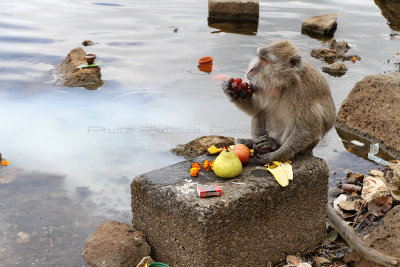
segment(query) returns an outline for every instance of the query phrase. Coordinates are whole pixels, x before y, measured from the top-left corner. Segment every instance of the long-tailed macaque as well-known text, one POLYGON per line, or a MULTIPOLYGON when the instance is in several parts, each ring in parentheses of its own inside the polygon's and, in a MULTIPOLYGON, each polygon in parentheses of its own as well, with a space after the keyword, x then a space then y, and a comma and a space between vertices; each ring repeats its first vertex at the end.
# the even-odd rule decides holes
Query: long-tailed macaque
POLYGON ((253 97, 244 99, 235 99, 229 82, 223 83, 223 90, 240 109, 252 116, 252 139, 238 139, 236 143, 243 143, 250 147, 256 147, 258 151, 269 148, 271 153, 259 153, 255 155, 256 164, 265 164, 272 161, 281 161, 290 159, 299 154, 311 154, 313 149, 332 126, 335 120, 335 106, 328 86, 325 80, 319 72, 300 56, 299 52, 291 41, 286 40, 274 42, 257 50, 258 59, 253 62, 247 75, 250 86, 254 91, 253 97))

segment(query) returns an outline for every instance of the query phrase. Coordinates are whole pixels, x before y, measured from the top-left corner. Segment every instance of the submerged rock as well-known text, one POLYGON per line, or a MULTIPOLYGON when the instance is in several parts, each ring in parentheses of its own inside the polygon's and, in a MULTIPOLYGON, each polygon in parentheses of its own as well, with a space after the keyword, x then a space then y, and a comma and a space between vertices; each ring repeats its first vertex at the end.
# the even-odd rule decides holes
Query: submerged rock
POLYGON ((344 54, 345 53, 350 49, 350 47, 346 41, 341 41, 339 42, 334 39, 330 41, 329 44, 330 49, 332 49, 339 52, 340 53, 344 54))
POLYGON ((19 232, 17 235, 17 243, 29 243, 31 240, 30 235, 26 233, 22 232, 19 232))
POLYGON ((400 108, 400 74, 394 73, 386 75, 371 75, 358 82, 343 102, 336 119, 336 126, 344 130, 362 137, 372 142, 379 142, 380 146, 390 154, 395 157, 400 155, 400 116, 399 112, 400 108))
POLYGON ((347 68, 345 64, 341 61, 337 62, 336 62, 327 66, 322 67, 322 71, 329 74, 333 76, 335 76, 339 77, 343 75, 347 72, 347 68))
POLYGON ((76 67, 82 64, 86 63, 85 57, 86 53, 82 48, 76 48, 71 50, 65 59, 56 67, 55 72, 55 77, 57 85, 70 87, 89 86, 96 87, 91 89, 95 89, 103 83, 101 79, 101 70, 99 66, 94 67, 77 69, 76 67))
POLYGON ((150 255, 150 247, 142 233, 134 229, 127 224, 114 221, 107 221, 98 227, 96 231, 89 239, 84 248, 83 257, 90 266, 99 267, 97 266, 118 267, 128 267, 135 266, 145 257, 150 255))
POLYGON ((320 48, 321 49, 312 49, 311 54, 311 56, 315 58, 324 60, 326 62, 331 64, 339 60, 345 61, 349 61, 353 59, 355 57, 358 61, 362 58, 356 55, 346 55, 343 53, 337 50, 320 48))
POLYGON ((226 146, 233 145, 235 142, 234 138, 221 136, 212 135, 210 136, 203 136, 195 139, 186 144, 180 144, 175 148, 170 151, 179 156, 183 156, 188 159, 196 157, 205 154, 210 146, 214 145, 219 148, 226 146))
POLYGON ((310 17, 302 21, 302 33, 305 34, 309 35, 312 37, 333 37, 335 30, 336 32, 337 24, 337 14, 322 14, 324 15, 319 15, 310 17))

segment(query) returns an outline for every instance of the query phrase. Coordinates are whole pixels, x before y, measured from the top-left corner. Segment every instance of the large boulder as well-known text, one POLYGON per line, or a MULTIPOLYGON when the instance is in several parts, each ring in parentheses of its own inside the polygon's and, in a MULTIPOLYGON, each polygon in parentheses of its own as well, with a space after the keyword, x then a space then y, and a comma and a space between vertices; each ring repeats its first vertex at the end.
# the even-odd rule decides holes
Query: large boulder
MULTIPOLYGON (((185 161, 135 177, 131 185, 133 226, 144 232, 152 250, 152 257, 173 267, 238 266, 266 266, 268 260, 275 264, 285 259, 287 254, 291 255, 317 247, 324 240, 326 233, 326 211, 329 168, 323 160, 310 156, 298 156, 293 161, 294 180, 286 187, 281 187, 264 167, 249 164, 244 167, 241 175, 232 179, 223 179, 218 177, 211 171, 201 171, 198 177, 190 177, 189 170, 193 161, 185 161), (199 198, 196 191, 199 184, 204 185, 218 184, 222 190, 222 196, 213 198, 199 198)), ((202 156, 193 160, 201 162, 205 159, 213 160, 212 156, 202 156)))
POLYGON ((362 137, 372 142, 379 142, 381 147, 393 156, 400 157, 400 74, 394 73, 384 75, 371 75, 358 82, 343 102, 336 119, 336 126, 344 130, 362 137))
POLYGON ((219 148, 226 146, 233 145, 235 142, 234 138, 222 136, 211 135, 209 136, 203 136, 195 139, 186 144, 180 144, 175 148, 170 151, 179 156, 183 156, 188 159, 196 157, 205 154, 210 146, 214 145, 219 148))
POLYGON ((95 89, 103 84, 101 77, 101 70, 99 66, 94 67, 77 69, 76 67, 86 62, 85 58, 86 52, 81 48, 72 49, 65 59, 56 67, 55 72, 55 77, 57 85, 70 87, 89 86, 88 89, 95 89))
POLYGON ((335 30, 336 32, 337 26, 337 14, 322 14, 324 15, 319 15, 310 17, 303 20, 302 25, 302 33, 309 35, 313 37, 333 37, 335 30))
POLYGON ((396 31, 400 31, 400 1, 398 0, 375 0, 375 4, 380 8, 383 16, 387 19, 389 27, 392 29, 396 31))
POLYGON ((135 266, 145 257, 150 255, 150 248, 142 233, 134 229, 127 224, 114 221, 107 221, 98 227, 96 231, 89 239, 85 245, 83 253, 83 257, 91 267, 128 267, 135 266))

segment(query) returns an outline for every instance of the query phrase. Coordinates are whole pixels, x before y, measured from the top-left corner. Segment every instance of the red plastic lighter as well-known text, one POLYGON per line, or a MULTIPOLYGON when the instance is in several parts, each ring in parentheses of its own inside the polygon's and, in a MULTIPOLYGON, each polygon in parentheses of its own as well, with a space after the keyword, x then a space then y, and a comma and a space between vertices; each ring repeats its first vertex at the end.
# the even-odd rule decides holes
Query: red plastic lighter
POLYGON ((215 196, 217 197, 222 195, 222 191, 219 185, 198 185, 197 188, 197 192, 200 198, 212 197, 215 196))

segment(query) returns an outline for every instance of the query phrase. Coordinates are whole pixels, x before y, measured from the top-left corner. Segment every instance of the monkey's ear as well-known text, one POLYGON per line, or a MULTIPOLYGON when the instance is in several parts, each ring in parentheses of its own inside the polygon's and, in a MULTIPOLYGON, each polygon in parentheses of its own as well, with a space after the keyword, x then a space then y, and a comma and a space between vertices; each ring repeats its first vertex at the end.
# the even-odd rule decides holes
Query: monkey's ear
POLYGON ((294 55, 290 58, 290 63, 292 67, 296 68, 300 67, 301 63, 301 56, 296 54, 294 55))

